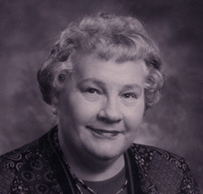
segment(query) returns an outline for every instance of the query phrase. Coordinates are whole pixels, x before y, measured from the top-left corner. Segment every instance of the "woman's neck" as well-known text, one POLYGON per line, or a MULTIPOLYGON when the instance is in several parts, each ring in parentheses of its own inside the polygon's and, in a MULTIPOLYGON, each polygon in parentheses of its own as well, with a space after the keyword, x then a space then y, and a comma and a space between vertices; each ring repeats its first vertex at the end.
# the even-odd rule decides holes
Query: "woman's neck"
POLYGON ((114 176, 120 172, 124 166, 124 159, 123 155, 117 158, 106 160, 108 159, 103 159, 97 158, 87 153, 82 153, 78 154, 78 153, 70 143, 70 142, 65 141, 62 134, 61 134, 59 129, 59 143, 63 152, 65 160, 69 165, 73 173, 79 178, 88 181, 100 181, 108 179, 114 176))

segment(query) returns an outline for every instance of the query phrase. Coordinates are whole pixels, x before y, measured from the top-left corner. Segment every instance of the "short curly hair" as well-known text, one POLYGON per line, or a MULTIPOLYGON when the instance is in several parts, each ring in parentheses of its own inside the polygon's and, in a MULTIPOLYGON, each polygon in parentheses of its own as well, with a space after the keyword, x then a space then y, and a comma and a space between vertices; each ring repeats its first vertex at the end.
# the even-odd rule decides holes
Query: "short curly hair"
POLYGON ((161 72, 161 67, 162 65, 159 50, 157 46, 148 35, 140 21, 134 17, 124 16, 118 16, 110 14, 96 14, 98 15, 88 16, 78 21, 73 22, 63 31, 58 41, 52 47, 49 58, 39 70, 38 73, 38 80, 44 101, 49 104, 52 104, 52 98, 59 95, 61 91, 65 88, 65 84, 68 76, 73 72, 74 64, 73 55, 77 56, 77 52, 82 51, 89 53, 94 53, 99 59, 107 61, 111 59, 115 60, 115 62, 120 63, 127 61, 139 60, 140 59, 144 60, 148 70, 148 75, 146 76, 145 93, 145 108, 148 109, 159 101, 160 97, 160 90, 163 85, 163 76, 161 72))

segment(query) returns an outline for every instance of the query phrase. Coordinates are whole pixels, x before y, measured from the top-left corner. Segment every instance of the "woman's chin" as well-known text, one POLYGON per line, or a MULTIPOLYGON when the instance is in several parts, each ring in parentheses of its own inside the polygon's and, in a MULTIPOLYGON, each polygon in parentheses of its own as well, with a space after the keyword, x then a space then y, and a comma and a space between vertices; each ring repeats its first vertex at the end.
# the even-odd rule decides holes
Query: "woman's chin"
POLYGON ((119 157, 126 151, 133 141, 134 140, 132 135, 121 134, 113 136, 107 137, 106 136, 98 137, 91 134, 89 135, 86 134, 82 136, 81 135, 80 140, 81 140, 78 149, 82 155, 83 152, 88 155, 97 159, 104 161, 109 160, 113 160, 119 157))
POLYGON ((119 145, 120 146, 112 145, 108 145, 110 146, 105 145, 102 147, 97 147, 97 146, 86 148, 86 154, 87 152, 90 156, 95 158, 96 159, 100 159, 98 160, 105 161, 114 160, 121 156, 125 151, 127 148, 122 147, 119 145))

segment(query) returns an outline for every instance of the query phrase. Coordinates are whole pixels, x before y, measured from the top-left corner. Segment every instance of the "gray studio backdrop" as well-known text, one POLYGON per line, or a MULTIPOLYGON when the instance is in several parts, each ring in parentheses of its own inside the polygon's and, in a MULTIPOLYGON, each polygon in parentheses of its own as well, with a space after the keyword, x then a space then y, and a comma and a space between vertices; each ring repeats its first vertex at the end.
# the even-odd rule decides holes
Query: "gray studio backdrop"
POLYGON ((49 130, 55 123, 55 119, 51 112, 50 107, 44 103, 41 97, 36 79, 36 74, 39 67, 47 57, 51 45, 55 42, 58 37, 60 32, 64 29, 70 21, 91 13, 95 13, 99 11, 123 14, 129 14, 137 17, 142 20, 148 31, 159 46, 164 60, 164 70, 166 74, 166 83, 162 93, 163 97, 160 103, 146 114, 144 122, 136 140, 136 142, 152 145, 171 151, 185 157, 190 165, 203 192, 203 164, 202 160, 203 154, 203 49, 203 1, 189 0, 107 0, 103 1, 99 0, 47 0, 43 1, 39 0, 0 0, 0 114, 0 154, 4 153, 18 147, 35 139, 49 130))

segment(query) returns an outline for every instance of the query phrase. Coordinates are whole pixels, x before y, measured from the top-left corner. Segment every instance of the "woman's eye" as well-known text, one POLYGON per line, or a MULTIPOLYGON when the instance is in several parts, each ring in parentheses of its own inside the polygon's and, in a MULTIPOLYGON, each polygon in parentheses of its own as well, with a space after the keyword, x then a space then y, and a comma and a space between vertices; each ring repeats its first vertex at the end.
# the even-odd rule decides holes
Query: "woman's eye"
POLYGON ((133 93, 127 93, 123 95, 124 98, 131 99, 129 98, 137 99, 137 95, 133 93))
POLYGON ((88 93, 93 94, 97 94, 95 93, 100 94, 100 93, 97 89, 91 88, 89 88, 85 91, 88 93))
POLYGON ((133 105, 136 101, 136 99, 139 97, 134 93, 126 93, 122 95, 122 97, 123 103, 129 106, 129 105, 133 105))

